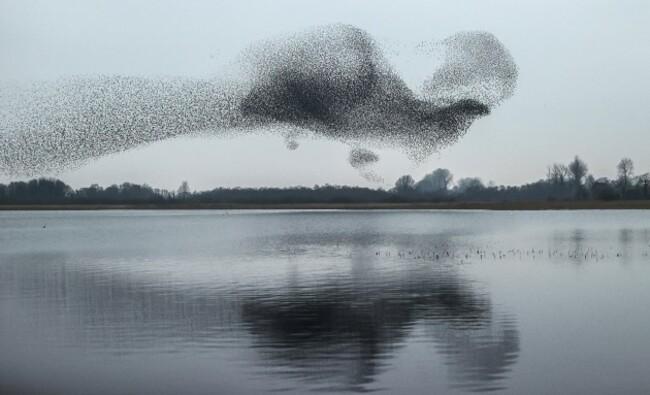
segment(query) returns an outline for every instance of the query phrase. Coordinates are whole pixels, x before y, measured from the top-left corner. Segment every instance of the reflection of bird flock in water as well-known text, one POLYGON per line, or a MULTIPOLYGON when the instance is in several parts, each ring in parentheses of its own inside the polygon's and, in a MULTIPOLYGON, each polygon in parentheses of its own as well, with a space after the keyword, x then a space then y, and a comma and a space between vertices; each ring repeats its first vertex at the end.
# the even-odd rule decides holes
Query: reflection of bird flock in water
MULTIPOLYGON (((612 247, 607 251, 591 248, 563 249, 540 248, 520 249, 509 249, 505 250, 495 249, 489 246, 460 249, 442 246, 434 249, 412 249, 406 250, 402 249, 394 250, 389 249, 375 250, 373 255, 378 256, 415 260, 467 263, 474 263, 482 261, 516 259, 520 260, 527 259, 533 260, 537 259, 566 260, 575 262, 598 261, 615 259, 628 257, 625 252, 617 250, 612 247)), ((641 257, 650 257, 650 244, 648 249, 639 253, 641 257)))
MULTIPOLYGON (((378 257, 422 261, 450 263, 474 263, 483 261, 540 259, 557 260, 566 260, 574 262, 601 261, 630 258, 629 254, 624 251, 615 249, 612 245, 609 249, 585 248, 570 248, 566 249, 548 248, 528 248, 496 249, 492 246, 488 246, 457 248, 450 245, 442 245, 429 248, 399 249, 386 248, 377 250, 372 249, 371 253, 378 257)), ((639 257, 650 257, 650 244, 646 250, 637 253, 639 257)), ((300 251, 294 248, 283 251, 290 255, 296 255, 307 250, 300 251)), ((349 258, 358 253, 350 252, 349 258)))
POLYGON ((417 47, 426 55, 436 50, 444 51, 441 67, 432 70, 417 93, 411 89, 389 63, 373 38, 361 29, 347 25, 330 25, 249 46, 221 79, 153 78, 118 76, 96 76, 5 86, 0 91, 0 173, 20 175, 32 175, 64 171, 104 156, 181 135, 226 136, 264 132, 277 133, 284 137, 289 150, 299 148, 298 137, 315 137, 343 142, 351 147, 349 162, 366 178, 379 181, 371 166, 380 159, 369 147, 399 148, 417 161, 458 140, 477 117, 487 115, 489 111, 513 94, 518 71, 510 54, 492 34, 481 32, 467 32, 454 35, 441 42, 424 42, 417 47))

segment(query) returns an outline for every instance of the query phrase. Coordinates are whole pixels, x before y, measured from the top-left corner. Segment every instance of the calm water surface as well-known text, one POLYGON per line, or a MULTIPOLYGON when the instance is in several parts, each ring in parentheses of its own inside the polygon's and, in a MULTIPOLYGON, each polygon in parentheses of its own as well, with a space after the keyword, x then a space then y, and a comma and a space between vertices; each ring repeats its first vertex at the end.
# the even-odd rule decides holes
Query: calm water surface
POLYGON ((510 212, 454 211, 290 211, 106 211, 102 212, 0 212, 0 392, 23 394, 231 394, 324 392, 329 393, 367 392, 414 394, 486 392, 513 394, 650 394, 650 211, 510 212))

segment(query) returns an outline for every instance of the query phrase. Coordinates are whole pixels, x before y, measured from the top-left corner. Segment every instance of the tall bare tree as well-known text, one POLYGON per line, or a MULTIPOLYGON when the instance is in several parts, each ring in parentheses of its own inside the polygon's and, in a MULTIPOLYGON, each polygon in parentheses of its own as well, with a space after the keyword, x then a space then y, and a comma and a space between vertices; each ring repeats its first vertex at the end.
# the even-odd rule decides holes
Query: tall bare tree
POLYGON ((549 177, 549 181, 553 184, 560 185, 564 185, 564 184, 569 176, 569 171, 568 167, 562 164, 558 163, 554 163, 554 164, 548 167, 547 173, 547 177, 549 177))
POLYGON ((453 179, 453 175, 451 173, 448 169, 439 168, 430 173, 424 176, 415 186, 418 191, 425 192, 446 192, 453 179))
POLYGON ((585 162, 576 155, 573 161, 569 163, 568 168, 569 175, 573 183, 576 193, 580 190, 582 184, 582 180, 586 177, 588 171, 588 167, 585 162))
POLYGON ((405 175, 403 176, 402 176, 396 181, 395 186, 395 190, 398 192, 406 192, 414 189, 415 182, 413 178, 409 175, 405 175))
POLYGON ((181 185, 178 190, 178 197, 183 200, 187 199, 190 195, 190 190, 189 185, 187 181, 183 181, 181 185))
POLYGON ((457 185, 457 190, 462 193, 468 192, 475 192, 481 190, 485 188, 485 186, 481 178, 475 177, 468 177, 459 179, 457 185))
POLYGON ((623 194, 625 194, 630 185, 633 174, 634 166, 633 161, 629 158, 622 158, 617 167, 619 180, 619 184, 623 194))

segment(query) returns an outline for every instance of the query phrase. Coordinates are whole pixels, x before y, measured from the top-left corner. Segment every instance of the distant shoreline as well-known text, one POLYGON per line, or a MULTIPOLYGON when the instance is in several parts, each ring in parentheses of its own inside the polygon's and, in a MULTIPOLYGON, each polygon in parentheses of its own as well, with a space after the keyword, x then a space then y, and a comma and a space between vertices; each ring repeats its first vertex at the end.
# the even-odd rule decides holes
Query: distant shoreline
POLYGON ((84 211, 91 210, 239 210, 265 209, 280 210, 333 210, 433 210, 494 210, 498 211, 511 210, 515 211, 564 210, 595 210, 618 209, 650 209, 650 200, 610 201, 594 201, 554 201, 532 202, 452 202, 430 203, 422 202, 400 203, 257 203, 253 204, 237 203, 174 203, 152 204, 55 204, 13 205, 0 205, 0 211, 24 211, 57 210, 84 211))

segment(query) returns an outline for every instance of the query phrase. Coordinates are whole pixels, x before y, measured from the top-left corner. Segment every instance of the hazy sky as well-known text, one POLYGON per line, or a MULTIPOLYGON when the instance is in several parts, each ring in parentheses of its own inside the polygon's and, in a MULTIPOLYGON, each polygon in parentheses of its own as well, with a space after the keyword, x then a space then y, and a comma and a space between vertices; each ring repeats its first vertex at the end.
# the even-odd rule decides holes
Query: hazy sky
MULTIPOLYGON (((520 70, 515 95, 493 111, 492 115, 478 120, 458 143, 440 151, 423 164, 415 165, 397 150, 376 150, 381 159, 376 171, 391 185, 400 174, 412 174, 416 180, 437 167, 449 168, 456 177, 476 176, 502 184, 517 184, 543 178, 548 163, 570 161, 576 153, 584 159, 595 176, 615 177, 615 166, 624 155, 634 160, 637 174, 650 171, 650 114, 647 96, 650 89, 650 1, 421 1, 179 1, 56 1, 0 0, 0 76, 1 80, 54 79, 63 76, 102 74, 213 77, 247 44, 271 36, 299 31, 306 27, 340 22, 357 25, 379 40, 395 67, 415 89, 434 66, 415 57, 412 47, 425 40, 438 40, 460 31, 481 30, 493 33, 510 51, 520 70)), ((233 139, 205 138, 177 138, 104 158, 70 172, 55 175, 75 187, 97 183, 104 185, 126 181, 149 184, 156 187, 175 188, 185 179, 193 189, 206 189, 218 186, 270 186, 332 184, 380 186, 364 179, 347 163, 348 145, 324 140, 303 140, 296 151, 288 151, 281 136, 257 135, 233 139)), ((0 174, 0 183, 11 179, 0 174)))

